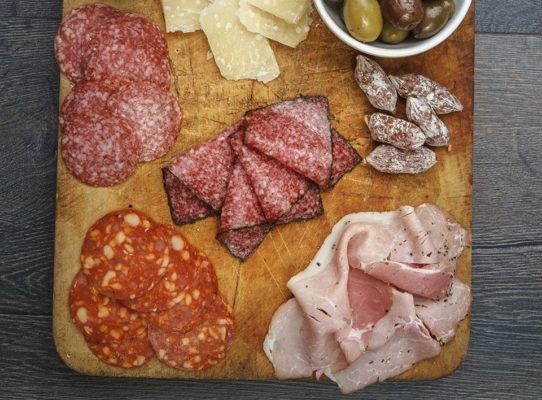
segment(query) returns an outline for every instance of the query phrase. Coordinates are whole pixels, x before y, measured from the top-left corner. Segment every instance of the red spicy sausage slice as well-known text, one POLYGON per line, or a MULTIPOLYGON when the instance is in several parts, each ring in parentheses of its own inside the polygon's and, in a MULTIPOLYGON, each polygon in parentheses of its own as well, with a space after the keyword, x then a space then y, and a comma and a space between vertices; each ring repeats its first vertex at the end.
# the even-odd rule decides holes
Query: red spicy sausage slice
POLYGON ((83 45, 87 42, 92 32, 102 29, 112 17, 119 14, 118 10, 102 4, 94 4, 81 7, 73 10, 63 18, 55 38, 55 55, 61 71, 65 75, 74 82, 78 82, 84 80, 84 54, 82 50, 83 45))
POLYGON ((66 167, 72 175, 87 185, 103 187, 112 186, 122 182, 129 178, 135 170, 139 157, 140 145, 131 126, 125 119, 105 113, 84 113, 73 118, 65 128, 61 140, 61 153, 66 167))
POLYGON ((120 300, 132 299, 141 296, 161 280, 171 262, 167 244, 168 238, 163 227, 155 223, 143 213, 132 209, 126 209, 110 213, 98 220, 88 231, 84 241, 81 253, 81 262, 83 266, 83 270, 89 281, 101 294, 120 300))
POLYGON ((140 161, 151 161, 164 155, 172 148, 179 133, 181 125, 182 113, 177 101, 168 90, 161 88, 150 82, 135 82, 122 88, 110 97, 107 104, 112 112, 123 117, 131 123, 141 144, 140 161))
POLYGON ((69 303, 71 316, 72 320, 82 333, 88 342, 97 343, 120 343, 126 340, 138 338, 141 339, 146 337, 146 323, 141 316, 125 307, 116 301, 107 297, 100 295, 94 288, 89 285, 87 277, 80 271, 75 278, 72 285, 69 296, 69 303))
POLYGON ((157 355, 160 361, 172 367, 190 371, 197 371, 217 364, 226 355, 235 334, 235 324, 232 309, 221 297, 217 297, 215 306, 187 331, 181 333, 152 328, 149 329, 149 337, 157 355))
POLYGON ((208 257, 193 246, 187 245, 185 249, 181 252, 181 257, 189 267, 191 274, 189 281, 191 283, 184 287, 173 300, 174 304, 173 307, 160 312, 154 312, 148 315, 147 319, 150 325, 157 329, 180 332, 184 331, 196 321, 213 305, 218 291, 218 287, 216 275, 214 268, 208 257))
POLYGON ((154 357, 154 351, 147 335, 142 338, 127 339, 120 343, 88 343, 90 350, 99 358, 106 363, 115 366, 128 369, 142 366, 154 357))
POLYGON ((82 114, 89 112, 108 113, 107 101, 111 95, 118 89, 118 83, 109 81, 89 81, 77 83, 65 99, 60 110, 59 121, 63 131, 67 124, 76 117, 82 114))

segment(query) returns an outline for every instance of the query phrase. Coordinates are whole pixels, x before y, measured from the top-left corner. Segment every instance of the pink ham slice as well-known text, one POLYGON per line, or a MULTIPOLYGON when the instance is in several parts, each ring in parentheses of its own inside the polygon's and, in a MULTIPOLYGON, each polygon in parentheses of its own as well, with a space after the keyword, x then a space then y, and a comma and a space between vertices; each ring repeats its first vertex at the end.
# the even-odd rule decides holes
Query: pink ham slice
POLYGON ((326 97, 302 97, 294 100, 287 101, 250 111, 245 115, 246 125, 246 132, 245 143, 251 147, 281 162, 281 163, 323 187, 328 187, 331 173, 332 158, 331 129, 329 119, 329 107, 326 97))
POLYGON ((422 360, 434 357, 440 353, 441 349, 439 343, 431 337, 427 329, 416 316, 415 312, 413 296, 407 293, 403 293, 393 290, 393 302, 392 307, 387 315, 376 323, 369 341, 367 351, 353 363, 346 368, 336 373, 325 373, 328 377, 337 383, 342 393, 348 394, 374 383, 383 381, 401 373, 412 367, 413 364, 422 360))
POLYGON ((243 132, 240 130, 231 136, 231 145, 244 170, 245 170, 263 211, 266 219, 270 223, 275 221, 281 216, 288 212, 292 207, 308 190, 311 182, 289 169, 275 160, 251 149, 243 144, 243 132))
POLYGON ((416 312, 418 316, 428 328, 433 336, 442 344, 449 342, 454 336, 459 322, 464 319, 470 309, 471 297, 470 288, 455 278, 448 292, 444 297, 437 301, 433 301, 428 299, 417 297, 415 299, 416 312))
POLYGON ((216 211, 220 211, 226 196, 227 188, 233 169, 234 159, 234 155, 229 143, 229 136, 238 130, 242 123, 237 123, 214 138, 192 149, 187 153, 176 158, 168 165, 168 169, 178 178, 201 200, 208 204, 216 211))
POLYGON ((431 264, 419 267, 409 264, 390 261, 382 261, 367 265, 362 268, 364 272, 380 281, 391 284, 398 288, 419 296, 431 299, 436 299, 445 294, 453 279, 455 267, 453 263, 445 261, 435 264, 431 264))

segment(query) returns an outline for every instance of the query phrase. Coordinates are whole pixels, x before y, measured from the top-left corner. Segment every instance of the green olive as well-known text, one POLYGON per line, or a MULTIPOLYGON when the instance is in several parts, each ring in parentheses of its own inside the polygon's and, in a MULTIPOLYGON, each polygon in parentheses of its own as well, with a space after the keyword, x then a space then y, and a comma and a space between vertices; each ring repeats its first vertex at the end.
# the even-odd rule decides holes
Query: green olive
POLYGON ((408 37, 410 32, 402 30, 396 28, 388 22, 384 21, 383 29, 378 39, 384 43, 393 44, 401 43, 408 37))
POLYGON ((424 39, 432 36, 439 32, 447 23, 455 10, 455 5, 453 0, 428 0, 424 2, 424 17, 422 21, 413 31, 413 36, 417 39, 424 39))
POLYGON ((363 42, 371 42, 376 40, 382 31, 383 23, 383 19, 379 4, 377 0, 346 0, 343 9, 343 18, 347 28, 351 35, 356 39, 363 42))
POLYGON ((384 19, 395 27, 402 30, 410 31, 422 21, 424 14, 422 0, 380 0, 380 3, 384 19))

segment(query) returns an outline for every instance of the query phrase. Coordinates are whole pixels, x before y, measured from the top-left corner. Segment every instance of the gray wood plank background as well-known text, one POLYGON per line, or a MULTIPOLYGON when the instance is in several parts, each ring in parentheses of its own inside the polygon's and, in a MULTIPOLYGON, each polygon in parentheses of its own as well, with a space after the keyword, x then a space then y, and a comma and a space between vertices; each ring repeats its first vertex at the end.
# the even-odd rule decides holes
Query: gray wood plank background
MULTIPOLYGON (((433 382, 387 382, 354 394, 351 398, 392 399, 453 399, 541 399, 542 393, 542 101, 542 2, 538 0, 478 0, 476 24, 474 191, 473 321, 469 354, 460 369, 449 377, 433 382)), ((70 371, 57 356, 51 334, 51 314, 58 95, 58 70, 53 57, 52 44, 61 13, 61 2, 57 0, 30 1, 0 0, 0 386, 0 398, 5 399, 192 399, 244 398, 273 399, 300 398, 339 398, 337 388, 331 383, 295 382, 136 380, 85 377, 70 371)))

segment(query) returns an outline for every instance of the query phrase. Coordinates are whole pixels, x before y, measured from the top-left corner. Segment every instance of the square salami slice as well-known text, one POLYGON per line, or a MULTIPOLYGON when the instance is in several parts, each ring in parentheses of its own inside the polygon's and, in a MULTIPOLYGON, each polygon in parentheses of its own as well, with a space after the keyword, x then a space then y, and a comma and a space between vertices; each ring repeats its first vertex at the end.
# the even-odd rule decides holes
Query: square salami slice
POLYGON ((200 219, 206 218, 214 213, 213 209, 204 202, 199 199, 172 173, 166 168, 162 168, 164 185, 168 198, 169 207, 173 222, 179 225, 194 222, 200 219))
POLYGON ((238 130, 241 123, 238 123, 227 129, 214 138, 192 149, 186 153, 172 160, 167 168, 178 178, 201 200, 208 204, 216 211, 220 211, 226 196, 227 188, 233 169, 234 159, 234 155, 229 143, 228 139, 230 135, 238 130))
POLYGON ((319 189, 316 185, 312 185, 305 195, 285 214, 276 221, 276 224, 288 224, 288 223, 300 220, 307 220, 321 216, 324 211, 319 189))
POLYGON ((332 172, 329 185, 329 188, 335 185, 344 175, 350 171, 362 161, 361 157, 345 138, 334 129, 332 129, 333 159, 332 172))
POLYGON ((272 227, 273 226, 266 224, 268 225, 262 225, 217 233, 217 239, 227 247, 231 254, 243 261, 258 247, 272 227))
POLYGON ((220 221, 220 232, 261 225, 267 222, 265 217, 246 173, 239 161, 236 161, 228 187, 227 193, 222 210, 220 221))
POLYGON ((246 123, 246 130, 245 143, 258 151, 279 161, 286 166, 323 187, 328 186, 331 173, 332 157, 331 129, 329 119, 329 106, 326 97, 302 97, 297 99, 279 103, 251 111, 245 115, 246 123))
POLYGON ((310 182, 306 179, 280 163, 276 160, 254 150, 243 144, 243 130, 240 130, 232 136, 230 141, 236 155, 247 174, 247 175, 257 197, 267 221, 271 223, 290 210, 295 203, 306 193, 310 186, 310 182))

